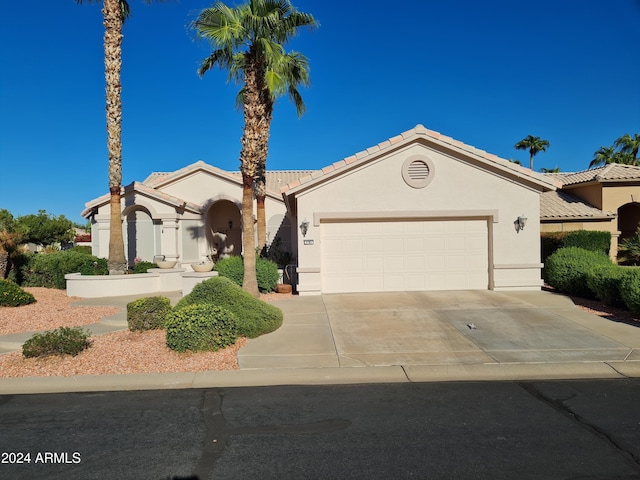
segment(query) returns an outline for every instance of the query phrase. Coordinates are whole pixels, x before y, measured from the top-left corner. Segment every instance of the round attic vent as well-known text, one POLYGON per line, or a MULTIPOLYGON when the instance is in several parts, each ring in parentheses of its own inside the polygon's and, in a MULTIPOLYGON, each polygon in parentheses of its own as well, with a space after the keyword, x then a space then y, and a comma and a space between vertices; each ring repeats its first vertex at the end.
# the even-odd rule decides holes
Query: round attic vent
POLYGON ((423 156, 413 156, 406 159, 402 168, 402 176, 405 182, 410 186, 414 188, 424 188, 430 183, 433 177, 433 164, 429 159, 423 156))

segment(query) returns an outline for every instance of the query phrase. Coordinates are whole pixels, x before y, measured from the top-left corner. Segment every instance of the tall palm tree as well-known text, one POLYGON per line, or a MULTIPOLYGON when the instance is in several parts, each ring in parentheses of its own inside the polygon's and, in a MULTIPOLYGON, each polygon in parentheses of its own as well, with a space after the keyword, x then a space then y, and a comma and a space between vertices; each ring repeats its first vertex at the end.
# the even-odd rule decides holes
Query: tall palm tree
POLYGON ((277 98, 287 94, 296 107, 298 118, 302 116, 306 108, 298 89, 298 85, 308 86, 310 83, 308 62, 305 56, 297 52, 290 52, 282 57, 280 61, 268 67, 267 74, 269 81, 271 94, 265 99, 266 103, 264 126, 262 134, 262 144, 254 186, 254 190, 257 206, 257 228, 258 250, 262 251, 266 244, 266 214, 265 209, 266 187, 266 162, 268 154, 268 143, 274 105, 277 98))
POLYGON ((614 163, 616 154, 614 146, 607 147, 601 146, 594 154, 594 159, 589 163, 589 168, 591 168, 612 163, 614 163))
POLYGON ((282 89, 290 86, 284 66, 289 63, 291 58, 305 58, 296 52, 286 53, 283 46, 301 27, 318 25, 312 15, 297 11, 288 0, 249 0, 249 2, 232 8, 220 2, 202 11, 192 25, 199 36, 210 41, 215 50, 201 63, 198 73, 202 76, 215 66, 228 71, 228 79, 243 84, 237 99, 243 105, 244 127, 241 141, 240 164, 243 193, 242 207, 244 271, 243 288, 254 296, 259 296, 255 267, 256 257, 253 218, 253 192, 256 182, 263 185, 269 130, 275 98, 282 94, 282 89))
POLYGON ((545 151, 551 145, 547 140, 543 140, 539 137, 535 137, 529 134, 527 137, 515 144, 514 148, 518 150, 528 150, 530 154, 530 169, 533 170, 533 160, 535 155, 541 151, 545 151))
MULTIPOLYGON (((127 0, 102 0, 103 25, 105 29, 104 40, 104 54, 106 89, 106 113, 109 187, 110 197, 110 231, 108 265, 110 274, 121 274, 126 272, 127 268, 124 245, 121 216, 122 153, 122 124, 121 79, 123 25, 125 20, 130 14, 130 8, 127 0)), ((90 4, 101 0, 84 0, 90 4)), ((82 4, 83 0, 76 0, 76 4, 82 4)), ((145 0, 147 4, 152 0, 145 0)))
POLYGON ((637 166, 638 162, 638 154, 640 147, 640 134, 635 134, 632 136, 627 133, 622 136, 615 141, 614 145, 619 148, 621 153, 625 153, 630 154, 631 158, 631 165, 637 166))

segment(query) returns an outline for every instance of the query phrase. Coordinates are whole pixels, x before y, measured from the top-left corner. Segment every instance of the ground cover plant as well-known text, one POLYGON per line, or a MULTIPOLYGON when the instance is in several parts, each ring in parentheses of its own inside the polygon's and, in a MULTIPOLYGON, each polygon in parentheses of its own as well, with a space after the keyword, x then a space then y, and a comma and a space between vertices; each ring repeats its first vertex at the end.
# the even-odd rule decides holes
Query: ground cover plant
POLYGON ((18 307, 32 303, 36 301, 35 297, 30 293, 25 291, 19 286, 13 282, 8 280, 0 279, 0 306, 18 307))
POLYGON ((50 356, 55 355, 70 355, 75 356, 91 345, 88 333, 79 327, 72 328, 68 327, 61 327, 61 328, 43 333, 35 334, 23 344, 22 353, 25 358, 50 356))
POLYGON ((236 316, 238 334, 250 338, 254 338, 277 329, 282 325, 283 315, 281 310, 258 299, 246 292, 231 280, 224 277, 216 276, 196 285, 191 292, 177 303, 173 310, 179 310, 193 304, 210 304, 228 310, 236 316))

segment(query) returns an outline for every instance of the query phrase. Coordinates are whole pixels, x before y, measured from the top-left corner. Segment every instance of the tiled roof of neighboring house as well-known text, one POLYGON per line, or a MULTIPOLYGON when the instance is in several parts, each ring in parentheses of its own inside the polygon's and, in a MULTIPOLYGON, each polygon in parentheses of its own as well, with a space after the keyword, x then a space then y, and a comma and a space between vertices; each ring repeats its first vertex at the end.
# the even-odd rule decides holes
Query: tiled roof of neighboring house
POLYGON ((587 218, 591 219, 600 218, 614 218, 616 214, 598 209, 574 195, 566 191, 560 190, 541 193, 540 199, 540 216, 541 220, 562 219, 570 219, 587 218))
POLYGON ((313 172, 301 178, 288 183, 282 190, 283 193, 294 190, 311 182, 319 181, 320 178, 332 176, 362 163, 383 151, 411 141, 416 138, 424 138, 437 145, 455 150, 498 168, 504 172, 508 171, 516 177, 550 189, 555 189, 557 185, 554 179, 546 177, 529 169, 467 144, 428 129, 421 125, 409 130, 358 153, 327 166, 320 170, 313 172))
POLYGON ((566 186, 580 183, 597 182, 617 181, 632 180, 640 180, 640 167, 613 163, 601 167, 575 172, 550 173, 544 174, 562 183, 562 186, 566 186))

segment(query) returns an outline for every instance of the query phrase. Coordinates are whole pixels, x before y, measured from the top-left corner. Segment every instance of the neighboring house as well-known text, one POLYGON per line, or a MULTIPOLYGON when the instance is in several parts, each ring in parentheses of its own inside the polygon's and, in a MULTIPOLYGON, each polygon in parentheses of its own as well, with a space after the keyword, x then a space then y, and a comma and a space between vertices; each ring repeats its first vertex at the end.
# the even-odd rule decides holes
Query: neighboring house
MULTIPOLYGON (((293 255, 297 271, 297 289, 300 294, 379 291, 492 289, 497 290, 526 290, 541 288, 540 237, 540 195, 557 190, 555 180, 420 126, 317 171, 268 172, 266 206, 269 243, 278 235, 293 255)), ((162 255, 186 265, 211 253, 241 254, 241 176, 198 162, 172 173, 157 173, 123 188, 123 223, 129 263, 136 257, 151 261, 154 255, 162 255)), ((108 255, 109 226, 109 198, 107 194, 88 203, 83 215, 92 221, 93 254, 104 257, 108 255)))
POLYGON ((612 232, 612 241, 610 253, 612 258, 616 257, 619 241, 633 236, 640 225, 640 167, 613 163, 602 167, 578 172, 544 174, 549 178, 559 183, 561 190, 545 192, 541 196, 541 232, 581 230, 598 230, 612 232))

